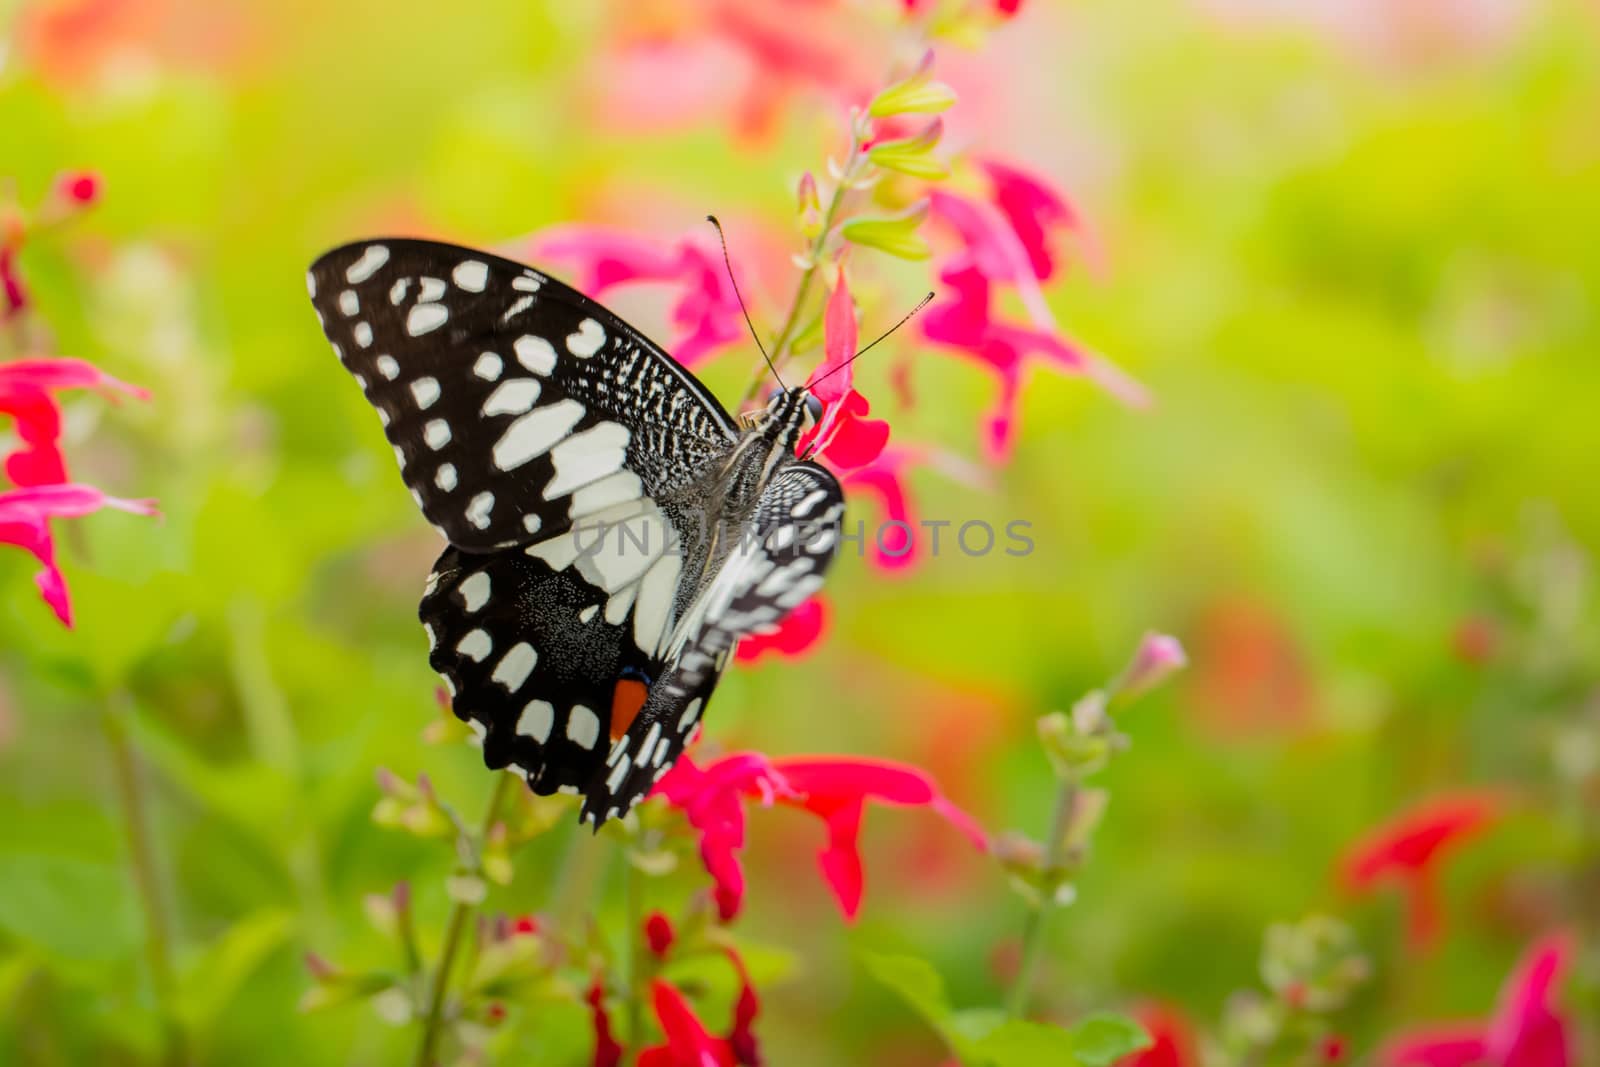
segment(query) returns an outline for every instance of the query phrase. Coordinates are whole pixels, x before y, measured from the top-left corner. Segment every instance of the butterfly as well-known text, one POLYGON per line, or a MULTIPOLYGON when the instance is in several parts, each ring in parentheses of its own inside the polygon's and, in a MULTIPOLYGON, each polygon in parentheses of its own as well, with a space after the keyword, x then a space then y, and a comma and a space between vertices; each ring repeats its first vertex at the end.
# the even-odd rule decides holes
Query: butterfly
POLYGON ((844 502, 840 482, 823 466, 796 457, 796 444, 815 421, 814 401, 804 387, 776 390, 764 409, 736 423, 700 381, 658 346, 601 305, 542 272, 481 251, 423 240, 379 237, 333 249, 310 266, 307 288, 327 339, 377 412, 414 501, 447 543, 426 583, 419 610, 434 667, 451 693, 453 712, 480 734, 485 765, 522 772, 534 792, 581 794, 580 820, 598 825, 627 813, 681 756, 740 637, 773 630, 784 615, 816 592, 836 551, 844 502))

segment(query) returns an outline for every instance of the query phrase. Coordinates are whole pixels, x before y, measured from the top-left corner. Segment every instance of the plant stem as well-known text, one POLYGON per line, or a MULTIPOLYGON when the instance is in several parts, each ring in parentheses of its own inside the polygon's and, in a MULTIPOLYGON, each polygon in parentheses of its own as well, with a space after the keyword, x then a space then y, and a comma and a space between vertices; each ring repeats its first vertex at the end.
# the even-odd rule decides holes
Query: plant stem
POLYGON ((1061 883, 1064 840, 1073 820, 1080 791, 1080 783, 1074 775, 1063 778, 1057 799, 1046 847, 1040 900, 1026 919, 1022 935, 1022 958, 1008 1004, 1008 1015, 1013 1018, 1020 1018, 1026 1010, 1032 987, 1045 945, 1049 917, 1056 907, 1056 894, 1061 883))
MULTIPOLYGON (((434 1067, 436 1047, 439 1039, 452 968, 467 924, 476 905, 457 900, 449 919, 430 993, 430 1002, 414 1062, 417 1067, 434 1067)), ((482 844, 498 820, 500 809, 516 776, 510 772, 501 772, 496 777, 496 782, 473 851, 474 867, 467 873, 481 877, 482 867, 480 856, 482 844)))
POLYGON ((639 946, 642 924, 641 880, 628 856, 628 843, 622 842, 621 847, 625 918, 625 963, 627 976, 629 1040, 635 1050, 643 1047, 643 1008, 642 973, 643 959, 639 946))
MULTIPOLYGON (((773 368, 780 368, 788 353, 787 349, 793 343, 803 310, 808 302, 835 219, 849 191, 861 158, 861 141, 858 130, 853 128, 849 152, 824 212, 818 233, 812 240, 806 254, 808 265, 803 272, 784 322, 774 340, 771 356, 773 368)), ((758 372, 740 403, 741 409, 758 394, 764 377, 758 372)))
POLYGON ((100 718, 109 746, 135 883, 145 916, 145 949, 163 1034, 162 1062, 173 1066, 185 1062, 184 1037, 171 1003, 175 984, 171 963, 171 926, 164 906, 143 782, 128 735, 126 717, 131 714, 126 694, 116 697, 112 705, 105 708, 100 718))

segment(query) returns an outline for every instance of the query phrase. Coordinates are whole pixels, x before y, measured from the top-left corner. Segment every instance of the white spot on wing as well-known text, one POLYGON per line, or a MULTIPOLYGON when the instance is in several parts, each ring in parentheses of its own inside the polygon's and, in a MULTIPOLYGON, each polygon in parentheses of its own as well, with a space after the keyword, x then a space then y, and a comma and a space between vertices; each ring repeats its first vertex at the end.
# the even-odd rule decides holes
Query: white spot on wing
POLYGON ((359 297, 353 289, 345 289, 339 294, 338 303, 341 313, 348 317, 352 317, 359 312, 359 297))
POLYGON ((364 250, 361 256, 346 269, 346 280, 352 284, 359 284, 367 280, 389 260, 389 251, 385 245, 369 245, 364 250))
POLYGON ((556 353, 552 345, 545 338, 530 334, 518 337, 513 346, 517 358, 525 367, 536 374, 547 375, 554 369, 556 362, 556 353))
POLYGON ((512 279, 511 285, 514 290, 529 293, 538 293, 542 283, 539 279, 528 275, 520 275, 512 279))
POLYGON ((457 589, 468 612, 475 612, 481 609, 487 601, 491 592, 491 581, 487 573, 479 571, 469 576, 460 583, 457 589))
POLYGON ((563 439, 585 412, 584 406, 577 401, 567 398, 524 415, 512 422, 492 450, 494 463, 500 470, 507 471, 517 468, 549 450, 563 439))
POLYGON ((366 321, 358 321, 353 328, 353 336, 358 346, 362 348, 370 347, 373 340, 373 329, 366 321))
POLYGON ((479 628, 470 631, 460 639, 456 647, 457 653, 480 663, 487 657, 492 650, 493 645, 490 637, 486 630, 479 628))
POLYGON ((483 491, 473 497, 465 511, 465 518, 476 528, 482 530, 488 527, 495 500, 493 493, 488 491, 483 491))
POLYGON ((451 431, 448 423, 442 419, 436 419, 428 421, 424 428, 424 439, 428 446, 436 451, 444 447, 451 439, 451 431))
POLYGON ((703 702, 702 698, 697 697, 686 707, 679 720, 677 727, 679 734, 685 734, 693 726, 700 712, 703 702))
POLYGON ((438 380, 430 376, 424 376, 413 381, 410 388, 419 409, 426 410, 439 398, 441 391, 438 380))
POLYGON ((526 642, 520 642, 515 645, 501 658, 492 675, 492 679, 502 685, 510 692, 515 693, 526 681, 537 662, 537 654, 532 645, 526 642))
POLYGON ((445 463, 436 470, 435 481, 436 487, 445 492, 452 491, 458 483, 458 474, 453 464, 445 463))
POLYGON ((399 364, 391 355, 379 355, 375 361, 376 368, 384 378, 391 381, 397 378, 399 373, 399 364))
POLYGON ((412 307, 407 317, 406 326, 408 334, 415 337, 429 332, 444 324, 448 318, 448 310, 440 303, 420 303, 412 307))
POLYGON ((317 290, 316 281, 312 272, 308 270, 306 276, 306 283, 309 297, 315 298, 317 290))
POLYGON ((631 769, 631 759, 624 755, 609 775, 606 783, 608 792, 615 794, 631 769))
POLYGON ((489 381, 499 380, 503 367, 502 359, 494 352, 482 352, 474 364, 473 371, 479 378, 489 381))
POLYGON ((541 744, 548 741, 554 723, 554 709, 552 704, 543 700, 533 700, 526 705, 519 718, 516 728, 518 734, 529 737, 541 744))
POLYGON ((578 331, 566 337, 566 346, 573 355, 582 358, 589 358, 596 354, 606 341, 606 335, 602 326, 593 318, 585 318, 579 325, 578 331))
POLYGON ((587 430, 569 437, 555 446, 551 454, 556 474, 543 490, 544 499, 550 500, 602 478, 622 468, 630 435, 628 429, 619 423, 603 422, 587 430))
POLYGON ((497 386, 484 403, 482 410, 483 415, 525 414, 532 409, 542 390, 539 380, 528 378, 516 378, 504 382, 497 386))
POLYGON ((583 748, 592 750, 599 736, 600 721, 594 711, 582 705, 574 705, 567 720, 566 737, 583 748))
POLYGON ((482 292, 487 284, 488 268, 484 262, 476 260, 467 260, 457 265, 452 273, 452 280, 459 288, 472 292, 482 292))
POLYGON ((441 279, 430 277, 421 277, 420 282, 420 288, 418 298, 420 302, 431 302, 439 300, 447 290, 447 284, 441 279))
POLYGON ((397 306, 402 303, 410 283, 410 279, 404 277, 397 280, 391 288, 389 294, 389 298, 392 305, 397 306))
POLYGON ((575 519, 592 514, 604 508, 638 499, 643 491, 641 480, 631 471, 621 470, 583 487, 573 493, 569 511, 571 518, 575 519))

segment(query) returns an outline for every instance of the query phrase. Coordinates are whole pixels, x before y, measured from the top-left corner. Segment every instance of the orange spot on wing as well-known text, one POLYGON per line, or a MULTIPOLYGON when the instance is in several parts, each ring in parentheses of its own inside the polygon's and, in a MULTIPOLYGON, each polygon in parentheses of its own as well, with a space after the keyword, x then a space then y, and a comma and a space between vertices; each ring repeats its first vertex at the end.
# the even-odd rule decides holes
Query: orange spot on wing
POLYGON ((613 694, 610 723, 610 736, 614 741, 626 733, 646 701, 648 694, 648 687, 642 682, 635 679, 622 679, 617 682, 613 694))

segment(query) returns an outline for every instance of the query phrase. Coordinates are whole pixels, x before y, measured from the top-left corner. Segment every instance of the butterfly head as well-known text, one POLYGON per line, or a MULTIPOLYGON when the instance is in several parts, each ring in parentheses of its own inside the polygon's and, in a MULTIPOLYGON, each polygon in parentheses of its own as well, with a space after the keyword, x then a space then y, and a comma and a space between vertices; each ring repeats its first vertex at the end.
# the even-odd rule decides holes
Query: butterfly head
POLYGON ((804 386, 786 389, 776 387, 769 393, 766 408, 755 416, 755 424, 776 438, 791 446, 817 423, 822 411, 822 402, 804 386))

